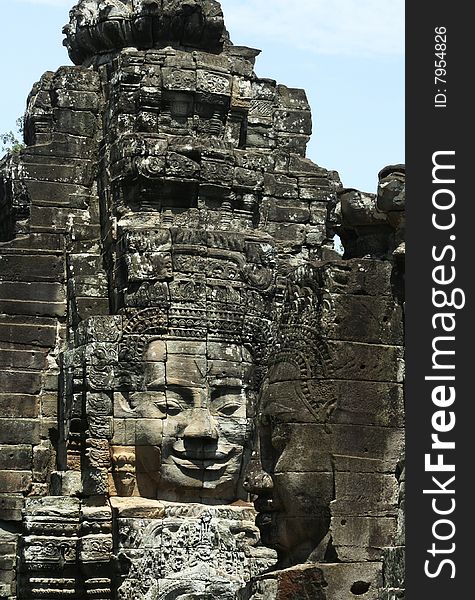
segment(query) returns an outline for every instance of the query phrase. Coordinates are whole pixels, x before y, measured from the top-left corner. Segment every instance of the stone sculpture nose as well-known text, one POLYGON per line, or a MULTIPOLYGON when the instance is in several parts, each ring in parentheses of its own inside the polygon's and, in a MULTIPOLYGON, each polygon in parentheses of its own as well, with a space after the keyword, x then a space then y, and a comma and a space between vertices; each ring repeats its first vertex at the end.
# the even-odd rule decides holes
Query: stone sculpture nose
POLYGON ((246 469, 243 485, 244 489, 251 494, 262 496, 269 496, 272 494, 273 486, 273 481, 271 475, 265 471, 262 465, 260 457, 258 452, 254 452, 246 469))
POLYGON ((190 423, 188 425, 185 429, 183 434, 185 438, 196 440, 200 439, 213 441, 217 441, 219 436, 216 422, 210 413, 208 409, 200 408, 195 408, 192 412, 190 423))

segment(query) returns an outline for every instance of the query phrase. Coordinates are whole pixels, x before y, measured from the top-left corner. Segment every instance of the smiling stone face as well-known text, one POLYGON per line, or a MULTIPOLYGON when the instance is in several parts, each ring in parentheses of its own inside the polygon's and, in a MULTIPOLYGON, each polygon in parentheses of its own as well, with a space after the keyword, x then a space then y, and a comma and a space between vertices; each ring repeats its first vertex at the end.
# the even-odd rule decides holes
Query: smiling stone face
POLYGON ((248 353, 237 345, 199 341, 156 339, 147 344, 144 354, 144 391, 129 393, 128 403, 135 422, 135 450, 139 495, 175 500, 204 498, 227 503, 241 497, 240 476, 244 454, 247 447, 250 429, 247 403, 252 367, 248 353))

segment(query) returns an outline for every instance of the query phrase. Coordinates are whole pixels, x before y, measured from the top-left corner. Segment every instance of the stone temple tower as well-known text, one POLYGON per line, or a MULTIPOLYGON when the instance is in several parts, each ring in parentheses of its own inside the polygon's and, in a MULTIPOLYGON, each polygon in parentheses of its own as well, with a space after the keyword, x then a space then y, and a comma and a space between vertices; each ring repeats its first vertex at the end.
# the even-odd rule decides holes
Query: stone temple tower
POLYGON ((233 45, 216 0, 81 0, 71 11, 64 40, 74 65, 44 74, 29 96, 25 118, 25 148, 0 162, 0 599, 151 600, 325 598, 329 600, 401 598, 402 579, 404 473, 403 469, 402 318, 404 231, 404 168, 400 165, 382 170, 377 195, 343 189, 336 172, 322 169, 304 156, 311 131, 311 112, 304 92, 256 76, 253 69, 259 50, 233 45), (344 257, 332 250, 336 232, 344 242, 344 257))

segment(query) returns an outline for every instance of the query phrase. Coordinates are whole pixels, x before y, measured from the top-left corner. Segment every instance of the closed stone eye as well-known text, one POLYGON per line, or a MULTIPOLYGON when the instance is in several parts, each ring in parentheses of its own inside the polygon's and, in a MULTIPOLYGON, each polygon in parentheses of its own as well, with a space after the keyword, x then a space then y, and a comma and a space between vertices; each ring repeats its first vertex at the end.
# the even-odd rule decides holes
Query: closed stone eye
POLYGON ((167 411, 167 405, 165 401, 159 402, 161 401, 157 401, 155 402, 154 403, 154 407, 164 413, 167 411))
POLYGON ((218 413, 227 416, 231 416, 238 411, 241 407, 239 404, 233 403, 228 403, 216 409, 218 413))
POLYGON ((183 409, 179 404, 175 403, 168 403, 166 407, 165 408, 165 412, 169 415, 174 416, 179 414, 183 409))

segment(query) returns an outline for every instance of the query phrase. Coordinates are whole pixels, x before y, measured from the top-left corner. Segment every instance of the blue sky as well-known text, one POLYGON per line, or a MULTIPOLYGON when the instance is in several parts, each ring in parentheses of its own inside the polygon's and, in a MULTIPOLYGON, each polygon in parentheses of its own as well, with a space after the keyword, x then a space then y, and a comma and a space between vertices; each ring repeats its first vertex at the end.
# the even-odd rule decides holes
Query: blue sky
MULTIPOLYGON (((375 191, 378 171, 387 164, 404 161, 404 0, 221 0, 233 43, 260 48, 264 52, 257 58, 256 72, 260 76, 273 78, 287 85, 306 89, 313 110, 314 132, 307 155, 323 167, 338 170, 345 186, 375 191)), ((16 120, 24 111, 26 98, 34 82, 46 71, 70 62, 62 43, 61 27, 68 21, 68 12, 75 0, 0 0, 3 26, 0 31, 0 63, 2 78, 2 90, 0 94, 0 133, 14 129, 16 120)))

